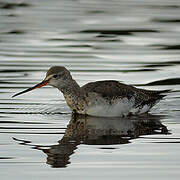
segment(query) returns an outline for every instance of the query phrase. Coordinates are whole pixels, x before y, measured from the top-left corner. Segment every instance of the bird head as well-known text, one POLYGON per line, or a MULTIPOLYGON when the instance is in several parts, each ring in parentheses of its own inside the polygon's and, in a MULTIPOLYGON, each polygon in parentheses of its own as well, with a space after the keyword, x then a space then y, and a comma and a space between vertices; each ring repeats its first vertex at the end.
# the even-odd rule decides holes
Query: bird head
POLYGON ((29 88, 14 95, 11 97, 19 96, 17 95, 23 94, 30 91, 47 85, 51 85, 52 86, 60 89, 67 85, 67 84, 71 79, 72 81, 72 77, 70 73, 65 67, 61 66, 54 66, 52 67, 47 71, 45 79, 41 82, 34 86, 29 88))

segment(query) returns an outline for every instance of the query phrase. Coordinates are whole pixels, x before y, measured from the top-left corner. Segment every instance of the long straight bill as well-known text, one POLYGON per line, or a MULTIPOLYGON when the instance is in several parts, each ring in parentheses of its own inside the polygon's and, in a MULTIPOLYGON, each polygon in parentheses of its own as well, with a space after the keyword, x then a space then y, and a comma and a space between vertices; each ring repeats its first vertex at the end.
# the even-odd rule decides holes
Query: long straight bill
POLYGON ((25 93, 35 89, 38 88, 42 87, 48 84, 48 83, 47 79, 46 81, 42 81, 42 82, 32 87, 27 89, 12 96, 12 98, 25 93))

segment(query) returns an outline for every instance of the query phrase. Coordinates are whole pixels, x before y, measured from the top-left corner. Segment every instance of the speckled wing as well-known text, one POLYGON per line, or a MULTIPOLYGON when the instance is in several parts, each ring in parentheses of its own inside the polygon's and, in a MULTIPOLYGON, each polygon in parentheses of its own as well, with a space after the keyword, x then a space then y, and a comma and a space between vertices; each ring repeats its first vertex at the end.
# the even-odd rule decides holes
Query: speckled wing
POLYGON ((118 97, 125 97, 129 98, 133 96, 135 92, 136 87, 135 89, 133 86, 129 86, 118 82, 119 81, 95 81, 97 82, 92 82, 87 84, 81 87, 86 91, 84 92, 92 92, 97 93, 101 96, 105 98, 110 98, 110 99, 118 97))
POLYGON ((133 96, 135 99, 135 106, 142 106, 146 104, 153 106, 156 102, 164 97, 164 95, 159 95, 164 92, 166 91, 153 91, 141 89, 139 89, 130 85, 128 85, 115 81, 110 80, 108 81, 98 81, 89 83, 81 87, 86 92, 93 92, 99 94, 101 97, 109 99, 120 98, 125 98, 131 99, 133 96))

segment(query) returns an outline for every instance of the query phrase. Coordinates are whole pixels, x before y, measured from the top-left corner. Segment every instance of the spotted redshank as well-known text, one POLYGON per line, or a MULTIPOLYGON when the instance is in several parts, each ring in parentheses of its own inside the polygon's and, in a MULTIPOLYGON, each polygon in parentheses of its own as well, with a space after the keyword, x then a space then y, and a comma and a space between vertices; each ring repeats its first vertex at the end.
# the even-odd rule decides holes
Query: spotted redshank
POLYGON ((32 90, 46 85, 50 85, 59 89, 63 94, 67 103, 70 108, 72 112, 80 114, 85 114, 93 116, 108 117, 121 117, 129 115, 146 113, 158 102, 166 95, 161 94, 170 91, 168 90, 155 91, 149 90, 141 89, 112 80, 100 81, 92 82, 88 83, 81 87, 78 84, 72 77, 69 71, 65 67, 61 66, 52 66, 48 71, 44 80, 40 83, 34 86, 16 94, 12 97, 14 97, 32 90))

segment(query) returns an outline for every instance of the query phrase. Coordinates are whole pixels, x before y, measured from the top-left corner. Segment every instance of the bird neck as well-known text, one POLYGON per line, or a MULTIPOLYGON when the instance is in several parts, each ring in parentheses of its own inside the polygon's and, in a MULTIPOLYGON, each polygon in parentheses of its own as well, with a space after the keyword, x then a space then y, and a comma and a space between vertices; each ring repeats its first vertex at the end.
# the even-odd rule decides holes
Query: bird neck
POLYGON ((63 94, 65 98, 66 102, 70 108, 73 112, 78 112, 80 108, 84 109, 85 104, 84 99, 84 92, 75 80, 72 79, 69 83, 68 81, 66 85, 64 88, 59 89, 63 94))
POLYGON ((65 84, 63 84, 65 85, 60 87, 62 88, 58 88, 64 95, 79 96, 81 93, 81 89, 77 82, 73 79, 69 80, 67 80, 65 84))

